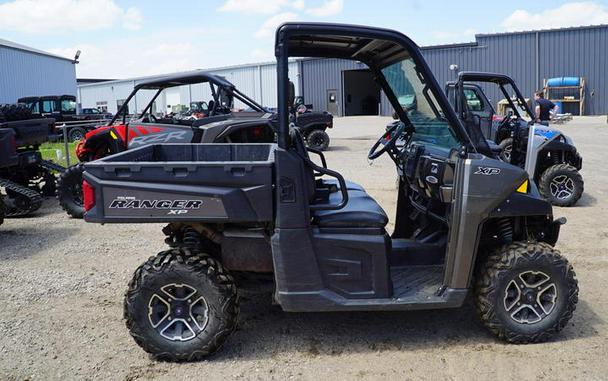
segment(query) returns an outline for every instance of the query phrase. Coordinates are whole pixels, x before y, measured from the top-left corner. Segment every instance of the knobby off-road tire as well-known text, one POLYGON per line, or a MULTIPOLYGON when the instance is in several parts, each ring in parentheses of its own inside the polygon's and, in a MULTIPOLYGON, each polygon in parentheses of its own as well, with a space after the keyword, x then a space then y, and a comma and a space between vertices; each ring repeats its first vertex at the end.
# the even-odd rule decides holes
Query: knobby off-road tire
POLYGON ((330 143, 330 139, 328 135, 325 131, 321 130, 314 130, 308 134, 306 139, 308 147, 314 149, 324 151, 328 148, 330 143))
POLYGON ((0 119, 4 119, 6 121, 16 121, 32 119, 34 116, 29 108, 23 104, 5 104, 0 106, 0 115, 1 113, 0 119))
POLYGON ((0 225, 2 225, 4 221, 5 213, 5 208, 4 199, 2 194, 0 194, 0 225))
POLYGON ((73 128, 68 131, 68 139, 70 142, 74 142, 82 140, 85 136, 87 132, 84 128, 76 127, 73 128))
POLYGON ((567 260, 556 250, 546 243, 536 243, 515 242, 498 250, 492 255, 478 268, 477 281, 475 289, 475 303, 481 320, 490 331, 502 340, 514 343, 532 343, 545 341, 565 327, 572 316, 578 301, 578 284, 574 270, 567 260), (539 311, 543 316, 539 318, 534 311, 539 311))
POLYGON ((511 138, 506 138, 499 143, 500 153, 499 155, 501 159, 502 160, 508 163, 512 162, 511 161, 511 157, 513 144, 513 139, 511 138))
POLYGON ((539 183, 539 190, 542 196, 549 201, 552 205, 564 207, 573 206, 580 198, 584 191, 584 182, 582 177, 576 168, 568 164, 559 164, 547 168, 541 176, 539 183))
POLYGON ((71 216, 79 219, 83 218, 84 210, 82 188, 84 165, 81 163, 68 168, 60 175, 56 185, 57 191, 57 198, 62 208, 71 216))
POLYGON ((239 313, 239 301, 235 282, 218 261, 205 254, 193 254, 186 249, 174 249, 161 252, 156 256, 150 258, 136 270, 125 295, 124 304, 124 316, 131 335, 139 346, 159 360, 170 361, 192 361, 199 360, 217 351, 236 327, 239 313), (175 341, 176 331, 182 338, 175 341), (186 323, 190 325, 193 329, 187 328, 186 323))

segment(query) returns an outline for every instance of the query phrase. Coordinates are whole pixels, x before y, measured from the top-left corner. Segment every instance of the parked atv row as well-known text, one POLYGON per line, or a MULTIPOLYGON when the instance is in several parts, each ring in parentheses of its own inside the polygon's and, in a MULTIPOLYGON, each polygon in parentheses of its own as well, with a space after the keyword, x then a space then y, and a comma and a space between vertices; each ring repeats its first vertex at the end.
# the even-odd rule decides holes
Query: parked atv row
MULTIPOLYGON (((249 122, 276 130, 277 140, 253 144, 234 141, 223 144, 147 144, 84 164, 83 189, 86 221, 101 223, 170 223, 164 230, 171 248, 150 258, 135 271, 124 298, 125 323, 136 343, 159 359, 174 361, 201 359, 217 351, 236 328, 239 311, 239 290, 258 286, 265 281, 274 290, 273 299, 285 312, 325 311, 424 310, 461 307, 472 293, 481 322, 498 338, 513 343, 543 342, 566 327, 578 302, 578 286, 574 269, 555 247, 564 219, 554 219, 552 205, 542 198, 532 177, 520 166, 504 161, 489 145, 477 123, 466 123, 468 110, 459 115, 447 99, 416 44, 399 32, 376 28, 334 24, 290 23, 279 26, 276 36, 278 114, 245 121, 234 118, 220 120, 222 134, 249 122), (375 160, 386 153, 393 161, 399 178, 394 232, 390 236, 386 229, 389 218, 379 204, 359 185, 345 180, 341 174, 328 168, 323 153, 307 148, 301 132, 290 124, 289 57, 347 59, 367 64, 399 118, 372 146, 366 159, 375 160), (398 100, 408 98, 413 102, 405 109, 398 100), (320 159, 321 166, 310 159, 311 152, 320 159)), ((147 136, 138 128, 157 127, 153 121, 141 121, 127 126, 147 136)), ((522 155, 521 147, 514 144, 512 155, 522 155)))
MULTIPOLYGON (((97 128, 89 132, 77 145, 76 154, 80 163, 90 162, 116 153, 154 143, 268 143, 276 141, 276 116, 237 89, 234 85, 222 77, 199 70, 187 73, 159 78, 138 84, 107 126, 97 128), (208 87, 213 98, 207 102, 196 102, 196 111, 203 115, 199 118, 180 119, 155 117, 151 111, 155 101, 163 91, 169 88, 197 84, 203 84, 208 87), (138 92, 153 90, 155 94, 140 114, 131 119, 127 117, 128 103, 138 92), (248 112, 233 112, 235 99, 246 105, 248 112)), ((333 127, 333 116, 325 112, 314 112, 301 108, 294 111, 292 122, 302 131, 310 147, 320 150, 328 149, 329 137, 325 130, 333 127)), ((57 197, 62 208, 72 217, 81 219, 84 212, 82 194, 82 165, 78 164, 66 170, 60 177, 57 186, 57 197)), ((290 104, 294 104, 292 95, 290 104)))

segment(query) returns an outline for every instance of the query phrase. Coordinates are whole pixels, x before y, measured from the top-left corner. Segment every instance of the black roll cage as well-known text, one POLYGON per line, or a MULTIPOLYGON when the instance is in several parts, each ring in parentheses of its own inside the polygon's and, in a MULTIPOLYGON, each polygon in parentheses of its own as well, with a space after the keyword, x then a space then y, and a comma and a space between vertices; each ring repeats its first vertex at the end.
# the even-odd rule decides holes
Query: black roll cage
POLYGON ((158 90, 150 101, 142 111, 140 115, 145 115, 152 106, 162 91, 169 88, 202 83, 209 83, 214 102, 213 111, 218 107, 218 92, 222 92, 240 101, 257 112, 269 112, 266 108, 260 105, 249 97, 241 92, 230 82, 223 77, 199 70, 190 72, 167 76, 144 82, 137 84, 111 120, 106 125, 112 126, 122 113, 122 124, 126 123, 126 110, 130 101, 136 94, 140 90, 158 90))
MULTIPOLYGON (((465 145, 470 145, 477 152, 477 147, 466 131, 436 80, 417 45, 410 39, 401 33, 392 30, 353 25, 320 23, 285 23, 277 29, 275 43, 275 54, 277 61, 278 107, 279 126, 278 131, 278 145, 284 149, 288 147, 289 130, 288 81, 288 58, 294 57, 339 58, 364 62, 374 74, 399 118, 411 131, 414 127, 382 73, 381 69, 406 57, 411 57, 415 64, 418 75, 426 87, 425 92, 431 91, 458 140, 465 145)), ((428 102, 433 108, 438 105, 428 102)), ((433 111, 439 114, 439 109, 433 111)))
MULTIPOLYGON (((463 71, 458 74, 457 91, 459 92, 463 92, 465 82, 471 82, 492 83, 496 84, 518 118, 522 118, 519 112, 505 86, 509 84, 515 93, 518 106, 524 109, 533 121, 536 119, 534 113, 529 106, 515 82, 510 76, 503 74, 485 72, 463 71)), ((463 93, 461 93, 461 99, 463 99, 463 93)), ((468 112, 466 108, 462 112, 468 112)))

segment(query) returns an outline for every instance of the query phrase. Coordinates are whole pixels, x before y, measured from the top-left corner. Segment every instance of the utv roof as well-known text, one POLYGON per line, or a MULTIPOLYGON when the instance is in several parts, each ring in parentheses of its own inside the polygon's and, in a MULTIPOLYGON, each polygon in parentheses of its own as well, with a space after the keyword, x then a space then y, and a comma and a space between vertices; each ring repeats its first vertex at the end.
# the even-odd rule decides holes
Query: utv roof
POLYGON ((293 57, 310 57, 339 58, 360 61, 372 66, 381 68, 395 62, 409 57, 409 52, 395 40, 404 38, 413 46, 417 45, 405 36, 392 30, 355 25, 318 23, 285 23, 277 30, 277 41, 281 40, 282 34, 287 36, 286 42, 288 46, 289 55, 293 57))
POLYGON ((467 71, 459 72, 459 79, 463 81, 476 82, 474 81, 486 82, 490 82, 498 84, 505 84, 514 82, 512 78, 507 75, 503 74, 495 73, 483 72, 467 71))
POLYGON ((38 96, 34 96, 22 97, 17 100, 20 102, 25 102, 41 100, 56 100, 65 99, 76 100, 76 97, 73 95, 69 95, 65 94, 63 95, 56 95, 38 96))
POLYGON ((201 83, 210 82, 219 86, 233 89, 235 86, 223 77, 201 70, 193 71, 170 75, 138 83, 135 87, 134 90, 145 89, 152 89, 157 90, 172 87, 201 83))

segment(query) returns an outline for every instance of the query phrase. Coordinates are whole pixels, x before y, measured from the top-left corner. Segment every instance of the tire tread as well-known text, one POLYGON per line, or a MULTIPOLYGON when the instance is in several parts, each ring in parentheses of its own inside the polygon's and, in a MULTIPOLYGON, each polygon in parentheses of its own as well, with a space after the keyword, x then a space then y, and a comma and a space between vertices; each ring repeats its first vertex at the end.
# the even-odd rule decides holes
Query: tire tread
POLYGON ((538 242, 515 242, 498 250, 481 265, 478 272, 475 297, 475 302, 479 316, 484 325, 494 334, 501 339, 513 343, 534 343, 546 341, 554 334, 563 329, 571 318, 578 302, 578 284, 574 270, 567 260, 555 249, 546 243, 538 242), (531 334, 524 334, 520 332, 514 332, 504 325, 496 313, 493 301, 501 291, 497 287, 497 279, 501 274, 509 271, 521 261, 536 262, 535 261, 546 260, 562 272, 567 282, 568 290, 567 304, 562 315, 555 322, 550 328, 531 334))
POLYGON ((160 360, 172 362, 189 361, 198 361, 216 352, 221 346, 229 335, 236 329, 239 312, 239 300, 235 281, 225 270, 220 262, 205 254, 193 253, 187 249, 172 249, 161 252, 157 255, 150 258, 135 270, 133 277, 129 283, 127 292, 125 293, 123 314, 128 329, 132 337, 140 347, 160 360), (145 339, 145 333, 135 320, 133 308, 134 301, 140 296, 145 279, 170 269, 175 263, 186 265, 194 275, 202 279, 207 278, 222 295, 222 300, 221 327, 211 340, 198 349, 190 352, 164 352, 148 340, 145 339))

